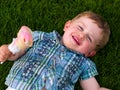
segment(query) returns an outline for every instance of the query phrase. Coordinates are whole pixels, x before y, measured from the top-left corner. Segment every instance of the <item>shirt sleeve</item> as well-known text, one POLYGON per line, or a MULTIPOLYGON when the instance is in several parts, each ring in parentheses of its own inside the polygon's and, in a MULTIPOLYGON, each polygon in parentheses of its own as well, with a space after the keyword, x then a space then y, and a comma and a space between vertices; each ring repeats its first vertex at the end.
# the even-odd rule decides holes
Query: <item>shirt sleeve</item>
POLYGON ((40 40, 44 39, 43 38, 43 34, 44 36, 45 32, 39 31, 33 31, 32 36, 33 34, 33 41, 35 41, 39 39, 40 40))
POLYGON ((94 62, 88 59, 86 60, 84 60, 82 64, 83 70, 79 78, 79 80, 83 80, 88 79, 97 75, 98 75, 98 72, 96 66, 94 62))
POLYGON ((51 32, 47 32, 39 31, 33 31, 32 36, 33 34, 33 41, 35 41, 39 39, 40 40, 54 40, 55 38, 56 32, 55 31, 51 32))

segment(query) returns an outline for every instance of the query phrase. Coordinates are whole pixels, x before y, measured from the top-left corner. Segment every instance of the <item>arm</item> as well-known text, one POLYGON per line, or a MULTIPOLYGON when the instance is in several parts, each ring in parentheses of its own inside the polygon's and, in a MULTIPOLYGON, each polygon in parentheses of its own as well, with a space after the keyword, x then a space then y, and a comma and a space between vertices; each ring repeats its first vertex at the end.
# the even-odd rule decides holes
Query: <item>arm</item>
POLYGON ((13 53, 8 49, 8 45, 2 45, 0 48, 0 62, 4 62, 8 59, 13 60, 15 60, 25 53, 25 51, 21 51, 15 54, 11 54, 13 53))
POLYGON ((18 51, 20 52, 13 54, 12 53, 8 59, 9 61, 13 61, 16 60, 26 52, 23 50, 22 51, 18 51))
POLYGON ((106 88, 100 87, 98 83, 94 77, 92 77, 90 78, 89 79, 80 81, 80 84, 83 89, 84 90, 111 90, 106 88))
POLYGON ((4 62, 8 59, 13 60, 15 60, 25 53, 25 50, 30 47, 31 47, 33 43, 32 32, 30 28, 26 26, 22 26, 17 35, 17 38, 14 38, 11 44, 7 45, 4 45, 0 47, 0 55, 1 53, 0 58, 0 62, 4 62))

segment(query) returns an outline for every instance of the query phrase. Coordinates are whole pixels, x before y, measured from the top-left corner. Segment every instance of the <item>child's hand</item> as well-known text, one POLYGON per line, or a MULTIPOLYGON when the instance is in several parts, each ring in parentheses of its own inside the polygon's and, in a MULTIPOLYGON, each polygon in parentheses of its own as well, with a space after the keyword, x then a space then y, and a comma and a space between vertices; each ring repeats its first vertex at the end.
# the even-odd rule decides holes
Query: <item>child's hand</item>
POLYGON ((8 46, 9 45, 2 45, 0 48, 0 62, 4 62, 13 54, 9 51, 8 46))

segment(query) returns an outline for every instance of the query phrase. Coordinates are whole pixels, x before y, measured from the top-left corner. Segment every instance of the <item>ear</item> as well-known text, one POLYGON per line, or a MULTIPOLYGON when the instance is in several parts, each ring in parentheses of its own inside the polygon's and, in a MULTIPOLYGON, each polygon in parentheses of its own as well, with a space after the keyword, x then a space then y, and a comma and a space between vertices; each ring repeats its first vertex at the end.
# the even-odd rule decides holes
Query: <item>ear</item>
POLYGON ((88 57, 94 57, 92 56, 96 55, 96 51, 92 51, 90 52, 84 56, 88 57))
POLYGON ((64 31, 66 31, 69 27, 71 23, 71 20, 70 20, 66 22, 64 26, 64 31))

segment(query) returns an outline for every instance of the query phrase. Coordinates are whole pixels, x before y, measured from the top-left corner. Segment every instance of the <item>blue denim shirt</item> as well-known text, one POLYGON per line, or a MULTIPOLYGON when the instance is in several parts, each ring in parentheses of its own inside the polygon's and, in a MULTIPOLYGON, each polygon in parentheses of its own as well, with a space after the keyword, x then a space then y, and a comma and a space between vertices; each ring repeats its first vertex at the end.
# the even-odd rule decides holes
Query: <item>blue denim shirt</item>
POLYGON ((74 86, 77 81, 77 80, 81 80, 88 79, 98 74, 95 64, 88 58, 84 57, 85 56, 81 54, 73 51, 67 48, 60 42, 61 38, 59 34, 55 31, 48 33, 43 32, 39 31, 35 31, 33 34, 34 42, 32 47, 27 50, 25 54, 16 61, 11 69, 9 74, 6 80, 5 84, 10 87, 14 88, 17 90, 41 90, 44 88, 47 90, 74 90, 74 86))

